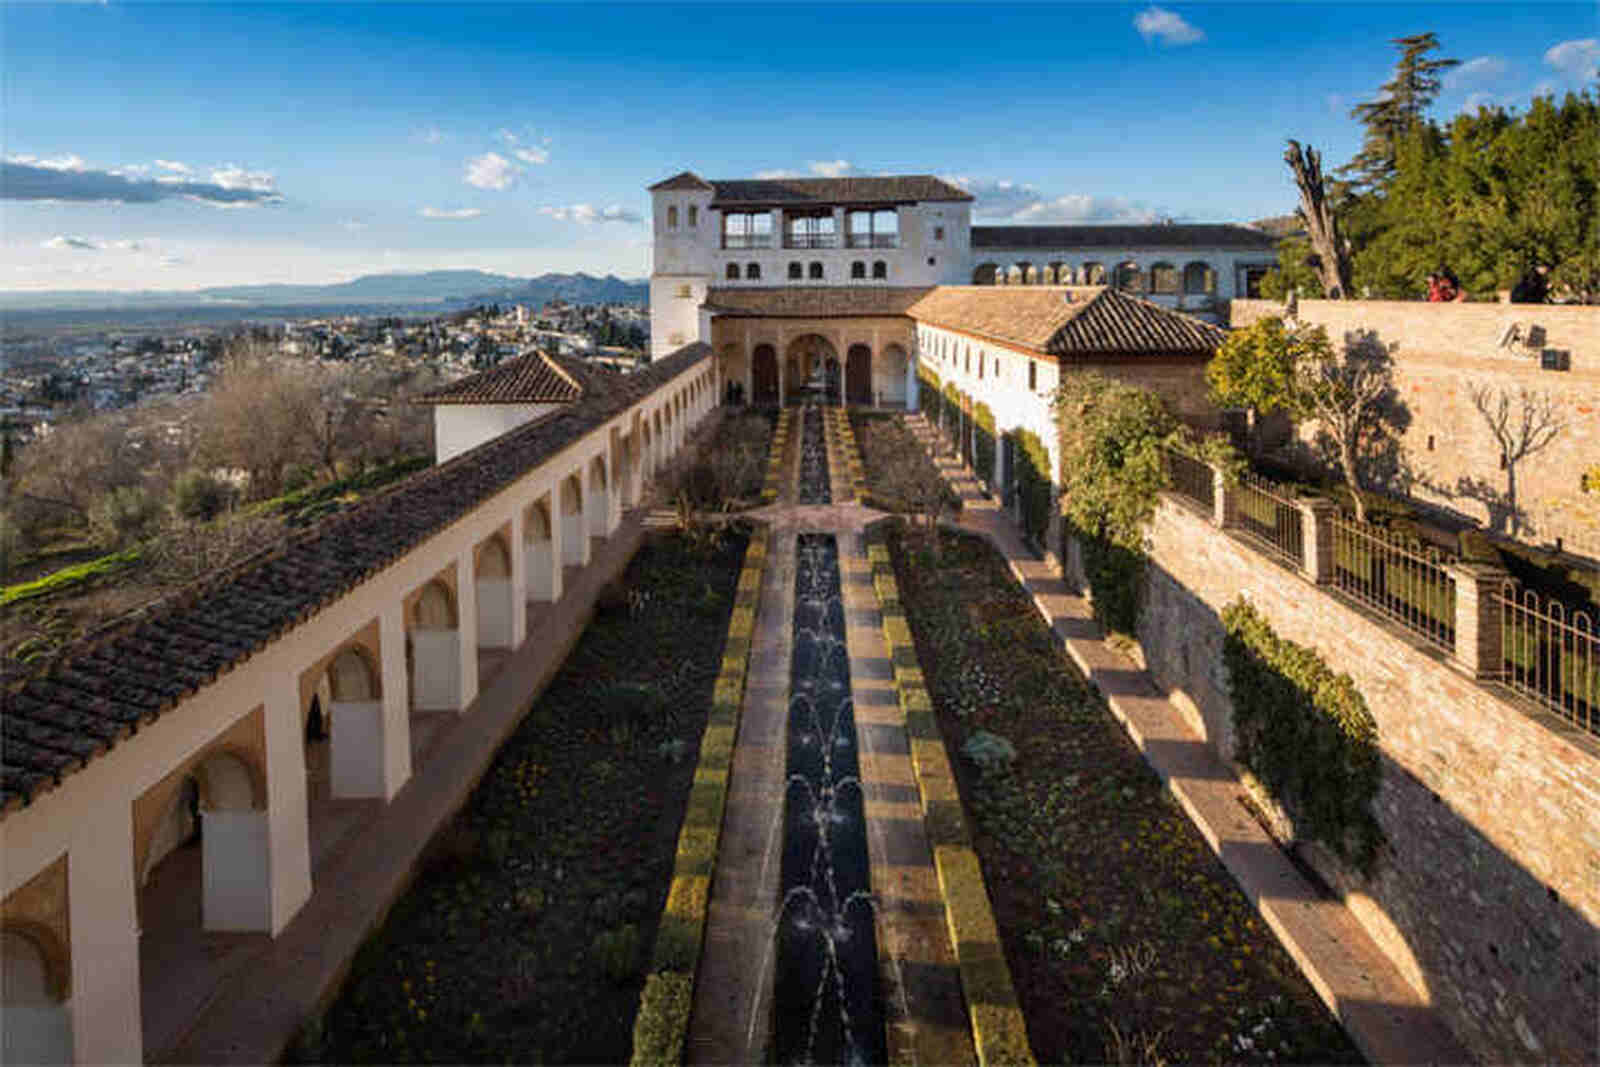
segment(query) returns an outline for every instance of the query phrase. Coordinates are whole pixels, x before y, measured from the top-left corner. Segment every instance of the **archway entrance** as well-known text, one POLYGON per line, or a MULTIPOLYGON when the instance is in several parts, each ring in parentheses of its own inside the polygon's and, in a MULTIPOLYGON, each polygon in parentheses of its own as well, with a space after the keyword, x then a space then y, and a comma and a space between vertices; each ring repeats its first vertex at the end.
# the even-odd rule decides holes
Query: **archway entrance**
POLYGON ((774 347, 767 344, 757 345, 753 353, 752 384, 753 403, 760 405, 775 405, 780 404, 777 356, 774 347))
POLYGON ((787 402, 801 402, 807 399, 824 399, 831 403, 838 403, 840 380, 839 356, 830 340, 818 334, 807 334, 796 339, 789 345, 785 360, 787 375, 787 402))
POLYGON ((872 352, 865 344, 857 344, 850 347, 847 354, 845 377, 845 398, 847 403, 857 405, 870 406, 873 402, 872 352))

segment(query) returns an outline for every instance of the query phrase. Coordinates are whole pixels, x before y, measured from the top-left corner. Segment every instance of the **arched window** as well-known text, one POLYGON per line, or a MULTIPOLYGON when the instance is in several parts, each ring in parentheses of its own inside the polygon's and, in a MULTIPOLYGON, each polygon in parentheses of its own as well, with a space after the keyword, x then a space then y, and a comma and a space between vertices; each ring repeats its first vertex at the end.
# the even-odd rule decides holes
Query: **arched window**
POLYGON ((1090 285, 1104 285, 1106 281, 1106 273, 1103 264, 1093 261, 1084 263, 1081 273, 1083 284, 1090 285))
POLYGON ((747 280, 759 280, 761 276, 759 263, 752 262, 747 264, 745 272, 745 276, 747 280))
POLYGON ((822 280, 824 276, 823 265, 820 261, 814 261, 809 264, 809 270, 808 272, 810 280, 822 280))
POLYGON ((803 264, 798 261, 793 261, 788 264, 788 278, 791 280, 803 280, 804 274, 803 264))
POLYGON ((669 229, 676 229, 678 226, 678 209, 676 205, 669 205, 667 211, 667 225, 669 229))
POLYGON ((1179 279, 1177 269, 1170 263, 1161 262, 1153 265, 1150 270, 1150 288, 1153 293, 1164 294, 1176 294, 1178 290, 1179 279))
POLYGON ((872 268, 872 277, 875 279, 887 279, 887 265, 885 261, 874 261, 872 268))
POLYGON ((1114 285, 1121 290, 1131 292, 1143 292, 1145 288, 1145 276, 1136 262, 1130 260, 1119 264, 1116 269, 1114 285))
POLYGON ((738 264, 729 262, 731 263, 727 264, 725 275, 728 280, 738 280, 740 276, 738 264))
POLYGON ((1183 293, 1188 294, 1199 295, 1214 294, 1216 289, 1216 273, 1206 262, 1194 261, 1185 266, 1183 273, 1183 293))
POLYGON ((864 279, 866 276, 866 265, 864 261, 854 261, 851 265, 851 279, 864 279))
POLYGON ((1064 285, 1070 283, 1070 266, 1060 261, 1052 261, 1047 268, 1046 275, 1046 283, 1051 284, 1064 285))

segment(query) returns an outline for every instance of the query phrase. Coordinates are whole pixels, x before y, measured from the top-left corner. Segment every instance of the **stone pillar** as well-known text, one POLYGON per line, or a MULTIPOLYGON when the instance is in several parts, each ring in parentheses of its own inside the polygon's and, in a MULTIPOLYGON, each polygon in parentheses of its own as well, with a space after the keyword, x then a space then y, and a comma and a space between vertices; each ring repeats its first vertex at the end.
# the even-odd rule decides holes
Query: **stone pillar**
POLYGON ((269 692, 264 711, 268 849, 270 858, 269 932, 276 937, 310 897, 312 890, 304 742, 299 711, 297 687, 292 679, 287 679, 273 691, 269 692))
MULTIPOLYGON (((564 546, 565 524, 561 511, 561 480, 558 476, 550 492, 550 548, 549 557, 548 600, 552 603, 560 601, 563 591, 564 546)), ((652 438, 652 451, 656 448, 656 439, 652 438)), ((535 553, 535 561, 539 557, 535 553)))
POLYGON ((1212 521, 1219 528, 1226 528, 1234 517, 1234 506, 1232 489, 1227 483, 1222 471, 1212 467, 1214 501, 1212 521))
POLYGON ((1444 570, 1455 582, 1455 651, 1451 662, 1455 668, 1476 679, 1498 678, 1504 669, 1502 644, 1503 636, 1502 608, 1499 597, 1509 577, 1506 571, 1488 564, 1461 562, 1444 565, 1444 570))
POLYGON ((529 585, 528 558, 524 543, 526 519, 525 508, 518 506, 513 511, 510 530, 511 556, 511 642, 513 648, 519 648, 526 639, 527 607, 529 585))
POLYGON ((71 943, 71 1007, 74 1059, 79 1063, 142 1064, 143 1048, 138 928, 136 921, 132 821, 125 806, 121 818, 107 817, 87 820, 78 827, 68 855, 68 901, 71 943))
POLYGON ((458 711, 464 713, 478 694, 478 651, 479 647, 476 574, 473 548, 469 546, 456 560, 460 670, 458 711))
POLYGON ((383 796, 385 800, 391 799, 409 778, 412 771, 409 716, 410 698, 405 656, 406 638, 403 599, 397 598, 380 613, 380 644, 383 717, 382 744, 383 768, 383 796))
POLYGON ((1298 501, 1301 512, 1304 555, 1304 575, 1316 584, 1326 584, 1332 580, 1334 565, 1333 521, 1338 515, 1337 503, 1324 498, 1306 498, 1298 501))

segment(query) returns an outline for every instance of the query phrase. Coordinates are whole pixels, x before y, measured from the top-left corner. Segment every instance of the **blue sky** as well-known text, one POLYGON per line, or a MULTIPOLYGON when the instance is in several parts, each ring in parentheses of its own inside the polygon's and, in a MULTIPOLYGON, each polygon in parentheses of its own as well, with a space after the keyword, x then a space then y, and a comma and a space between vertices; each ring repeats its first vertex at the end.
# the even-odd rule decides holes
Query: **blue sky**
POLYGON ((1595 4, 859 4, 433 5, 404 3, 243 5, 111 2, 0 5, 5 180, 0 189, 0 289, 181 288, 253 282, 332 282, 376 271, 471 267, 522 275, 575 269, 640 277, 649 271, 646 185, 686 168, 715 179, 764 173, 935 173, 967 183, 983 221, 1243 220, 1291 211, 1295 193, 1281 158, 1286 136, 1316 145, 1331 166, 1348 160, 1360 143, 1349 107, 1374 95, 1393 67, 1392 37, 1434 30, 1445 54, 1470 62, 1451 77, 1434 110, 1440 119, 1481 101, 1524 107, 1533 94, 1592 85, 1600 51, 1595 4))

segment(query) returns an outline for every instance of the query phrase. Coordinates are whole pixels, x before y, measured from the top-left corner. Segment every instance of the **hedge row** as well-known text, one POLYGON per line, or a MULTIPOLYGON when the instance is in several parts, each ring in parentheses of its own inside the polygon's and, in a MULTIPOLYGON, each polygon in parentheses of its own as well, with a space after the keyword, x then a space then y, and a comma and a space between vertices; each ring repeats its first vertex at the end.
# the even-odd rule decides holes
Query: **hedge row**
POLYGON ((844 470, 850 487, 849 501, 835 488, 835 502, 863 503, 867 495, 867 485, 860 453, 849 418, 843 408, 827 409, 825 424, 831 439, 830 459, 840 461, 833 464, 833 471, 844 470))
POLYGON ((868 554, 898 695, 905 719, 913 768, 916 775, 926 831, 933 853, 951 941, 956 953, 976 1053, 981 1066, 1035 1063, 979 862, 965 820, 957 784, 924 679, 890 559, 882 523, 867 531, 868 554))
POLYGON ((732 760, 744 694, 769 540, 768 527, 758 526, 747 547, 724 649, 722 668, 714 687, 713 704, 702 741, 693 787, 678 839, 672 884, 658 930, 651 966, 641 997, 634 1028, 632 1063, 635 1067, 674 1067, 682 1063, 697 968, 701 953, 710 888, 718 848, 732 760))

